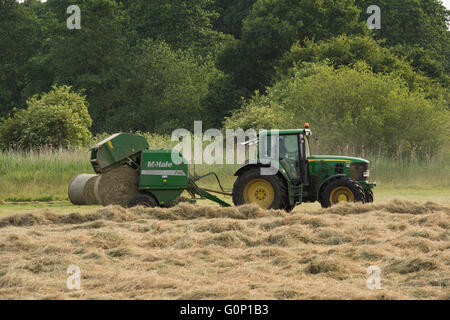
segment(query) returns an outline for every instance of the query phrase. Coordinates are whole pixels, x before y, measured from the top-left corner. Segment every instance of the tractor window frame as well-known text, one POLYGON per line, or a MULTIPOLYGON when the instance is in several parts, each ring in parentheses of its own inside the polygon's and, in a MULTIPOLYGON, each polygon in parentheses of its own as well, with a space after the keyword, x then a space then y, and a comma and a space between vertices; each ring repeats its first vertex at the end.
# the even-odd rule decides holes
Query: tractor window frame
POLYGON ((307 135, 303 134, 301 134, 300 144, 299 146, 303 153, 302 145, 301 147, 302 140, 303 138, 305 150, 305 155, 304 159, 309 159, 311 155, 310 145, 309 143, 309 139, 307 135))

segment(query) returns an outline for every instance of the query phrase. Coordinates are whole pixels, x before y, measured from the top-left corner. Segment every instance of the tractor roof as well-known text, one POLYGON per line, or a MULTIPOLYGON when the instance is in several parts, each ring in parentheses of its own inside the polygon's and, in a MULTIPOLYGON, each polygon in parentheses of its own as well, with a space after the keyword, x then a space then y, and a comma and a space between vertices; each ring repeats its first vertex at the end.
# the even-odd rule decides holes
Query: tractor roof
POLYGON ((283 129, 279 130, 273 129, 271 130, 262 131, 261 130, 260 135, 266 135, 275 134, 282 135, 297 134, 306 133, 308 136, 312 134, 311 130, 309 129, 283 129))

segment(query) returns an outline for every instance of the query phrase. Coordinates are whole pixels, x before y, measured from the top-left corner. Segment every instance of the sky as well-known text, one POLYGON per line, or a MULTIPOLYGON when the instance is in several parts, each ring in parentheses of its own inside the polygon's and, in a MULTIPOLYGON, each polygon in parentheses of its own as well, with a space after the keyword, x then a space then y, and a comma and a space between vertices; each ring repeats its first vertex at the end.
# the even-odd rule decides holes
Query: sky
POLYGON ((448 8, 446 9, 449 9, 450 11, 450 0, 443 0, 444 5, 448 8))
MULTIPOLYGON (((450 10, 450 0, 443 0, 443 3, 445 7, 449 10, 450 10)), ((448 26, 450 31, 450 24, 448 26)))

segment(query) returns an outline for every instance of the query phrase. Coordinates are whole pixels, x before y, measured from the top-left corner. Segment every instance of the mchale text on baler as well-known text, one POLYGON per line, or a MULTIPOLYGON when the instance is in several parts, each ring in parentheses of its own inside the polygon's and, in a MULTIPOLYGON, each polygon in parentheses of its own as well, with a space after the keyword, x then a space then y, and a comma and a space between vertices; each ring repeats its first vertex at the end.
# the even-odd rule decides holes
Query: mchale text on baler
POLYGON ((144 137, 132 134, 120 133, 113 135, 96 145, 91 151, 91 163, 97 175, 79 175, 69 185, 69 198, 75 205, 96 204, 109 205, 113 204, 131 207, 140 205, 150 207, 167 207, 176 203, 183 192, 187 191, 191 197, 188 201, 194 202, 199 199, 209 199, 223 206, 231 205, 210 193, 215 193, 232 196, 234 205, 241 205, 254 202, 264 208, 291 210, 299 203, 319 201, 324 208, 340 202, 373 202, 373 189, 376 184, 368 182, 369 172, 369 161, 353 157, 311 155, 308 140, 312 133, 306 123, 304 129, 272 130, 261 132, 255 141, 258 145, 255 159, 248 161, 235 173, 237 177, 231 193, 225 192, 216 174, 212 172, 202 176, 190 175, 188 165, 184 160, 180 165, 172 161, 172 150, 149 150, 149 145, 144 137), (199 187, 195 182, 209 175, 214 175, 222 191, 215 191, 199 187), (278 144, 279 156, 276 160, 267 158, 267 146, 271 144, 272 135, 278 144), (263 175, 261 168, 271 166, 279 169, 273 175, 263 175))

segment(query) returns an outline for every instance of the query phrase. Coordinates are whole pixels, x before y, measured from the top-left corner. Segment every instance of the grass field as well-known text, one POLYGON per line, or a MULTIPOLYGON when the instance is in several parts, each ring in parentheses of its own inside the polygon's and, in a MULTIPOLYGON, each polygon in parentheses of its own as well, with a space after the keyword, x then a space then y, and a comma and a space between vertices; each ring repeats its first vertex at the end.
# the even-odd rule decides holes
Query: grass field
MULTIPOLYGON (((206 201, 193 205, 185 204, 169 209, 155 209, 88 206, 73 206, 67 200, 67 187, 71 179, 78 174, 92 172, 87 150, 49 150, 27 152, 0 152, 0 299, 450 299, 450 183, 448 154, 442 154, 427 161, 411 160, 394 160, 366 157, 371 160, 371 181, 377 181, 374 205, 345 204, 322 210, 318 203, 300 205, 291 212, 265 210, 252 206, 221 208, 206 201), (79 265, 82 275, 81 290, 72 291, 66 288, 67 268, 71 265, 79 265), (378 266, 381 270, 381 290, 369 290, 366 285, 368 266, 378 266)), ((238 166, 196 166, 197 174, 216 171, 228 190, 234 181, 233 173, 238 166)), ((206 179, 200 185, 216 188, 213 179, 206 179)), ((230 197, 221 197, 230 203, 230 197)))

